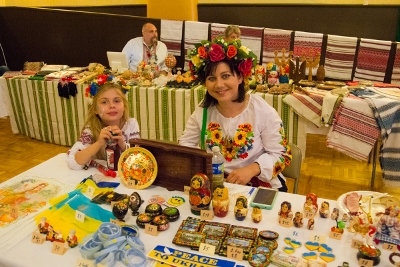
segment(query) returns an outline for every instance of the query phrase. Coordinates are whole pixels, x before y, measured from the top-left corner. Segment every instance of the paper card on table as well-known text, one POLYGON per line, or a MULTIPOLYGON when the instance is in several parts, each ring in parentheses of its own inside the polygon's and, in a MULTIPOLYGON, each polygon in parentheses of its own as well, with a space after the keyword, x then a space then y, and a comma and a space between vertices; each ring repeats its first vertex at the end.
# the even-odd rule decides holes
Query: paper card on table
POLYGON ((203 220, 212 220, 214 217, 213 211, 207 210, 201 210, 200 215, 200 219, 203 220))
POLYGON ((78 258, 77 262, 76 267, 95 267, 95 265, 93 261, 81 258, 78 258))
POLYGON ((53 242, 53 244, 51 252, 55 254, 63 255, 65 251, 65 243, 59 242, 53 242))
POLYGON ((387 250, 395 252, 397 251, 397 246, 393 244, 387 243, 383 243, 382 248, 385 250, 387 250))
POLYGON ((356 239, 352 239, 351 247, 357 249, 360 247, 358 246, 364 245, 364 242, 361 240, 356 239))
POLYGON ((213 245, 208 244, 204 243, 200 243, 199 250, 199 252, 205 254, 213 256, 215 254, 215 250, 217 248, 213 245))
POLYGON ((342 233, 335 232, 331 231, 329 235, 330 238, 334 239, 341 240, 342 236, 342 233))
POLYGON ((91 198, 93 197, 95 190, 96 189, 92 186, 88 186, 86 191, 86 195, 91 198))
POLYGON ((369 267, 373 267, 373 261, 371 260, 364 259, 360 258, 358 262, 359 266, 369 267))
POLYGON ((150 223, 146 223, 145 226, 145 233, 150 235, 157 236, 158 234, 158 230, 157 226, 149 224, 150 223))
POLYGON ((243 249, 241 248, 231 246, 227 246, 227 256, 228 258, 233 259, 237 261, 242 261, 243 259, 243 249))
POLYGON ((215 258, 201 254, 197 254, 185 251, 182 251, 169 247, 158 245, 153 250, 149 252, 147 256, 152 259, 179 267, 195 266, 212 267, 218 266, 223 267, 235 267, 237 262, 229 260, 215 258))
POLYGON ((136 188, 135 183, 134 181, 130 180, 128 180, 126 184, 128 188, 133 189, 135 189, 136 188))
POLYGON ((32 234, 32 237, 31 241, 36 244, 40 244, 44 243, 45 239, 45 235, 42 234, 36 231, 32 234))
POLYGON ((16 219, 16 217, 17 219, 19 215, 18 214, 18 209, 17 205, 13 204, 15 205, 10 205, 10 209, 9 213, 10 211, 10 216, 16 219))
POLYGON ((184 186, 184 194, 189 195, 190 187, 191 186, 184 186))
POLYGON ((110 219, 110 222, 116 225, 117 225, 121 226, 126 224, 126 223, 116 219, 110 219))
POLYGON ((322 243, 326 243, 326 236, 324 235, 315 234, 311 234, 309 240, 310 241, 322 243))
POLYGON ((284 227, 288 228, 292 227, 293 223, 291 219, 289 218, 279 218, 279 225, 284 227))
POLYGON ((82 212, 78 210, 76 210, 75 217, 75 219, 81 222, 84 222, 85 218, 85 214, 82 212))
POLYGON ((309 219, 313 219, 315 217, 315 213, 311 212, 305 212, 304 217, 304 218, 309 219))

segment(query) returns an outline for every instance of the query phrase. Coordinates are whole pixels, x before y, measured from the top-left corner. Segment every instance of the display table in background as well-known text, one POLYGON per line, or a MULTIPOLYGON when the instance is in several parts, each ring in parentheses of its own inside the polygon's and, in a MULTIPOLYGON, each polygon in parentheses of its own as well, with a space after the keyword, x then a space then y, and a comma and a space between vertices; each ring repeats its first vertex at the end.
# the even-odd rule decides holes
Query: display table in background
MULTIPOLYGON (((329 218, 315 217, 315 230, 306 230, 307 219, 303 220, 304 226, 300 228, 293 227, 289 228, 283 227, 278 224, 278 212, 283 201, 291 201, 293 213, 302 211, 305 200, 305 196, 279 192, 272 210, 262 210, 262 220, 258 225, 251 220, 251 208, 244 221, 237 221, 233 213, 234 201, 239 195, 247 195, 251 187, 229 184, 225 183, 229 190, 231 203, 228 214, 225 218, 214 217, 213 221, 248 227, 255 227, 259 230, 272 230, 279 233, 278 243, 280 252, 287 244, 283 241, 287 237, 303 243, 301 247, 296 249, 293 255, 301 257, 302 253, 309 252, 303 244, 317 236, 326 238, 326 243, 337 258, 327 266, 341 266, 344 261, 349 262, 350 266, 358 266, 356 256, 357 250, 351 247, 351 242, 354 235, 346 231, 340 240, 329 238, 329 229, 337 223, 329 218)), ((43 244, 36 244, 31 242, 31 234, 27 234, 16 246, 6 249, 0 250, 0 267, 27 266, 33 267, 38 266, 43 267, 57 266, 66 267, 77 266, 77 261, 81 256, 78 248, 68 249, 63 256, 51 253, 52 243, 46 240, 43 244)), ((132 190, 121 184, 114 190, 119 193, 130 194, 134 191, 138 192, 145 201, 138 210, 142 214, 149 199, 152 195, 160 195, 167 199, 171 196, 183 196, 187 202, 178 207, 182 216, 175 222, 170 223, 170 229, 159 233, 158 236, 152 236, 144 233, 144 229, 140 229, 139 237, 145 244, 146 254, 157 245, 163 245, 189 252, 194 252, 188 248, 172 244, 173 238, 182 220, 190 216, 197 217, 191 213, 187 195, 180 191, 170 191, 153 185, 143 190, 132 190)), ((23 175, 47 178, 55 178, 60 181, 75 186, 90 175, 98 173, 97 169, 91 168, 87 170, 77 171, 70 170, 65 163, 65 154, 63 153, 23 173, 23 175)), ((379 247, 382 253, 380 266, 391 266, 388 259, 390 252, 382 249, 381 243, 379 247)), ((136 217, 128 214, 125 218, 127 224, 135 224, 136 217)), ((336 201, 326 199, 330 204, 331 211, 337 205, 336 201)), ((246 260, 237 264, 250 266, 246 260)), ((318 198, 319 206, 325 199, 318 198)), ((109 205, 103 205, 104 209, 109 209, 109 205)), ((124 266, 120 261, 116 266, 124 266)), ((216 258, 227 259, 216 255, 216 258)), ((120 181, 117 176, 116 181, 120 181)), ((188 177, 188 186, 190 177, 188 177)))
MULTIPOLYGON (((20 133, 36 139, 51 143, 68 146, 72 146, 78 138, 86 117, 88 101, 84 95, 87 84, 81 84, 77 85, 78 92, 75 97, 63 98, 58 95, 57 81, 40 81, 17 78, 5 79, 0 77, 0 84, 5 90, 5 95, 8 102, 8 108, 12 130, 15 134, 20 133)), ((182 133, 188 119, 205 94, 205 87, 199 86, 189 89, 161 87, 140 87, 136 86, 128 95, 130 116, 137 119, 140 127, 141 138, 172 141, 177 142, 182 133)), ((261 95, 269 105, 273 106, 278 112, 282 119, 289 142, 296 144, 301 148, 304 158, 306 145, 306 120, 298 116, 293 109, 282 101, 285 96, 260 93, 252 91, 248 92, 261 95)))

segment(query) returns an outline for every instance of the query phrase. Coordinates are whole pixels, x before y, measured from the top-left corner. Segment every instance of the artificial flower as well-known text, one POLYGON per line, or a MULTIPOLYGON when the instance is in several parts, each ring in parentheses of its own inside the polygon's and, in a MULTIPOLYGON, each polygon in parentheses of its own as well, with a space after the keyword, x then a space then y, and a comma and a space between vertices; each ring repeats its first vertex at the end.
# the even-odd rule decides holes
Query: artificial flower
POLYGON ((191 58, 191 62, 194 66, 198 68, 198 66, 199 68, 202 62, 199 56, 200 55, 196 55, 191 58))
POLYGON ((215 43, 211 45, 209 54, 210 58, 211 61, 215 62, 220 61, 225 58, 225 55, 224 50, 221 45, 215 44, 215 43))
POLYGON ((227 51, 226 55, 227 55, 228 58, 232 58, 237 55, 237 50, 235 46, 233 45, 229 45, 227 51))
POLYGON ((203 59, 207 59, 208 56, 206 50, 204 46, 200 46, 198 49, 198 56, 203 59))
POLYGON ((240 62, 238 66, 239 71, 246 77, 251 75, 251 70, 253 66, 253 63, 251 58, 249 58, 244 61, 240 62))

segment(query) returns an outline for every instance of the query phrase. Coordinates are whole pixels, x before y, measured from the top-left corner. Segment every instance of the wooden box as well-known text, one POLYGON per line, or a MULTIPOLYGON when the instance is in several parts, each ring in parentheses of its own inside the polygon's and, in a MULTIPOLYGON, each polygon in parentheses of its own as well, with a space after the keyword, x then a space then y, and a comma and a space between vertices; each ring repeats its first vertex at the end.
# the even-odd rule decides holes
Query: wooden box
POLYGON ((132 139, 130 141, 131 147, 138 146, 142 147, 150 151, 154 156, 157 162, 158 168, 157 176, 153 183, 153 185, 164 187, 171 191, 172 190, 184 191, 184 186, 190 186, 190 181, 193 175, 197 173, 205 173, 210 180, 210 187, 212 184, 212 154, 200 149, 181 146, 175 143, 164 141, 144 139, 132 139))

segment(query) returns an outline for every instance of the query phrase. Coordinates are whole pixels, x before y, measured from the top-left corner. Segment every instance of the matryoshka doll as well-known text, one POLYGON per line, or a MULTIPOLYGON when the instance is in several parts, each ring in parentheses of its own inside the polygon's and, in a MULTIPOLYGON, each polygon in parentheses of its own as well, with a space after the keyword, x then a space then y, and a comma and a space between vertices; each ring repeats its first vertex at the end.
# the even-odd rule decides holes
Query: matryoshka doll
POLYGON ((213 194, 212 202, 214 215, 218 217, 224 217, 227 215, 229 208, 229 200, 228 189, 225 187, 220 185, 215 188, 213 194))
POLYGON ((259 223, 262 219, 262 212, 260 207, 256 206, 254 206, 253 209, 252 214, 252 218, 254 223, 259 223))
POLYGON ((237 220, 242 221, 246 218, 248 211, 248 207, 247 198, 243 196, 239 196, 236 201, 236 203, 234 209, 234 213, 237 220))
POLYGON ((209 210, 211 199, 211 195, 210 182, 208 178, 205 174, 201 173, 197 173, 191 178, 189 194, 189 200, 191 207, 191 212, 196 215, 200 215, 201 210, 209 210))

